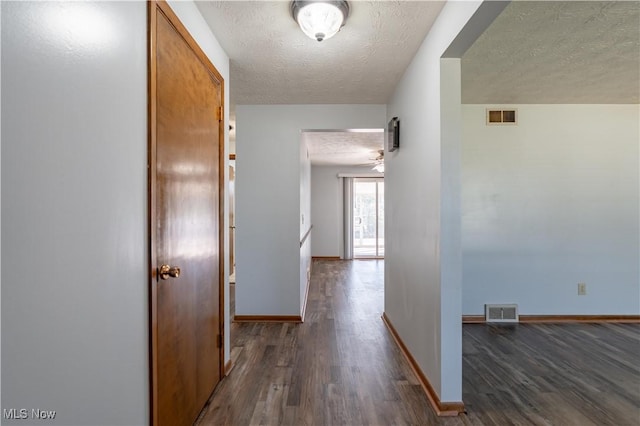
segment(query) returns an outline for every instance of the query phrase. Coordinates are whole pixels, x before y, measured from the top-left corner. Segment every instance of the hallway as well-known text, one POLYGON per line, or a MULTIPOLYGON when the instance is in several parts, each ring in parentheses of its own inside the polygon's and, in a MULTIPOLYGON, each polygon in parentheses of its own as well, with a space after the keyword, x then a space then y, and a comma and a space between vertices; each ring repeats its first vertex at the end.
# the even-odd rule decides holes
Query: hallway
POLYGON ((223 380, 199 419, 198 425, 228 425, 239 426, 252 424, 287 425, 501 425, 507 424, 562 425, 636 425, 640 407, 640 366, 637 355, 640 351, 640 327, 636 324, 523 324, 516 326, 465 325, 463 329, 463 397, 469 414, 453 418, 436 418, 413 373, 381 320, 383 308, 383 260, 363 261, 314 261, 306 319, 302 324, 233 323, 231 356, 235 365, 229 376, 223 380))
MULTIPOLYGON (((432 424, 438 422, 413 374, 381 320, 383 308, 383 260, 362 261, 314 261, 306 316, 304 324, 232 323, 232 342, 231 355, 235 365, 230 375, 224 379, 211 402, 201 417, 199 425, 238 425, 261 424, 310 425, 342 424, 347 425, 432 424)), ((462 424, 458 419, 450 419, 451 424, 462 424)))

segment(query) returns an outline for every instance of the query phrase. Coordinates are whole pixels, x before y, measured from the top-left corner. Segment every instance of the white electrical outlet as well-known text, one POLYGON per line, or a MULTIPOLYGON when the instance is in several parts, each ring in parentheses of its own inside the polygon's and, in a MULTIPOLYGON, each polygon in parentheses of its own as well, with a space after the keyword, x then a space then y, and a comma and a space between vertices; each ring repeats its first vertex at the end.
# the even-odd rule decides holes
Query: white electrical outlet
POLYGON ((578 283, 578 295, 586 295, 587 293, 586 287, 586 283, 578 283))

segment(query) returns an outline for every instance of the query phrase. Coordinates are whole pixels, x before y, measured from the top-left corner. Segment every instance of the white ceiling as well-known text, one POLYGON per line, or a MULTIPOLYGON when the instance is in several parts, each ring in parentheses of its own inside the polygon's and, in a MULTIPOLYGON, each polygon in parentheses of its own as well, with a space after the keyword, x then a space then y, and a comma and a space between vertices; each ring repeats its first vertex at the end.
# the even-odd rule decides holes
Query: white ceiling
POLYGON ((365 131, 342 131, 302 132, 302 139, 306 142, 308 147, 312 165, 322 166, 333 165, 373 165, 376 158, 379 154, 378 151, 383 149, 384 133, 381 128, 379 132, 365 131))
POLYGON ((350 14, 345 25, 339 33, 329 40, 318 42, 304 35, 290 14, 288 1, 199 1, 198 7, 230 59, 230 94, 233 104, 385 104, 445 2, 430 1, 350 1, 350 14))
POLYGON ((503 12, 462 57, 462 103, 541 104, 573 104, 590 103, 611 104, 640 102, 640 2, 636 1, 545 1, 541 2, 515 1, 508 5, 503 12))
MULTIPOLYGON (((344 103, 383 104, 387 102, 396 85, 444 4, 440 1, 350 1, 351 13, 344 28, 333 38, 319 43, 303 35, 289 13, 290 1, 223 1, 197 1, 200 11, 230 58, 230 91, 232 118, 235 104, 293 104, 344 103)), ((513 1, 462 57, 462 103, 640 103, 640 1, 513 1)), ((367 153, 356 159, 355 151, 366 148, 375 154, 376 149, 351 134, 324 134, 312 133, 308 135, 311 146, 318 137, 317 150, 326 154, 327 149, 348 150, 348 144, 356 144, 348 155, 356 164, 365 163, 372 157, 367 153)), ((314 158, 314 164, 330 160, 314 158)))

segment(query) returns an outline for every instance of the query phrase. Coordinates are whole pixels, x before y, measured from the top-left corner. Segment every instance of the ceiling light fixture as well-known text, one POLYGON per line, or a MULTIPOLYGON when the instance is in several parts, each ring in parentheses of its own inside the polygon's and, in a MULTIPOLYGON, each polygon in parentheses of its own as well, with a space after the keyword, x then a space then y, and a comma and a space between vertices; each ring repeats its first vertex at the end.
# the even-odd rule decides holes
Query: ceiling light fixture
POLYGON ((372 169, 380 173, 384 173, 385 169, 384 161, 380 163, 375 165, 372 169))
POLYGON ((349 14, 349 6, 347 1, 308 1, 294 0, 291 4, 291 13, 294 19, 299 25, 301 29, 307 36, 320 42, 330 38, 338 32, 344 24, 349 14))
POLYGON ((378 150, 378 155, 374 160, 374 167, 371 169, 383 174, 385 170, 384 155, 384 150, 378 150))

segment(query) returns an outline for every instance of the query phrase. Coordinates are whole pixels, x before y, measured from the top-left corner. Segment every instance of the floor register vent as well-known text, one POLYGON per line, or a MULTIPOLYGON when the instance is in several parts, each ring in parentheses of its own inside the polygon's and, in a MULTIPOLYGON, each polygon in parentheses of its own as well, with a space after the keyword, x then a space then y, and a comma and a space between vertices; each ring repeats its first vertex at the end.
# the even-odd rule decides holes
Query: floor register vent
POLYGON ((517 304, 485 304, 485 321, 488 323, 516 323, 519 321, 518 308, 517 304))

